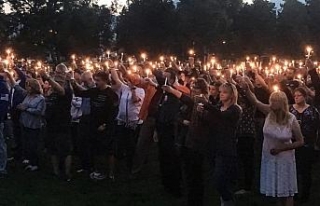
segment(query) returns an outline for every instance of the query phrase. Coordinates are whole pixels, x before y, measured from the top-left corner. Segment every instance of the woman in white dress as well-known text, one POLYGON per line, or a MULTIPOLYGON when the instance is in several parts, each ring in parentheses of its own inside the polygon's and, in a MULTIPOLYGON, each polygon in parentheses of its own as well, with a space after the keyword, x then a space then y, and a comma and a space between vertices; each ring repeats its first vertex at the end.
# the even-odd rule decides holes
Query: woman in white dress
POLYGON ((267 115, 267 116, 263 130, 264 136, 261 165, 260 188, 260 192, 265 195, 271 197, 279 198, 279 205, 284 206, 293 206, 294 202, 293 198, 296 193, 298 193, 295 156, 295 149, 303 146, 304 142, 300 127, 296 117, 289 112, 289 107, 287 98, 285 93, 281 92, 282 91, 272 93, 269 101, 269 105, 264 104, 257 100, 257 99, 247 86, 247 94, 249 98, 257 107, 261 111, 267 115))

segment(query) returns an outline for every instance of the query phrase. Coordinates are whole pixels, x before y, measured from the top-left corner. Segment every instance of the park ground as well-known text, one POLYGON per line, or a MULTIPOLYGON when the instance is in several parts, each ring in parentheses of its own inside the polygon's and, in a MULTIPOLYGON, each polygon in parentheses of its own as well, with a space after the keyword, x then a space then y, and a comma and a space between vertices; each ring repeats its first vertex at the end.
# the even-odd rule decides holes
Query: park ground
MULTIPOLYGON (((8 177, 4 179, 0 179, 0 206, 182 206, 186 205, 185 198, 177 199, 170 196, 162 188, 159 174, 159 170, 157 158, 157 147, 153 146, 153 151, 143 171, 135 178, 128 179, 121 175, 117 176, 115 182, 108 180, 97 182, 92 181, 86 176, 78 174, 74 171, 74 179, 70 182, 65 182, 56 178, 51 175, 51 169, 49 159, 45 155, 41 162, 43 166, 40 171, 32 173, 24 171, 21 165, 13 162, 9 163, 9 173, 8 177)), ((277 205, 273 199, 265 198, 259 194, 255 188, 255 193, 241 197, 237 197, 237 206, 268 206, 277 205)), ((314 182, 311 199, 309 203, 303 205, 308 206, 315 206, 320 205, 320 164, 316 163, 314 171, 314 182)), ((205 206, 219 206, 219 198, 210 179, 210 175, 206 175, 206 183, 205 206)), ((77 162, 75 159, 74 168, 77 168, 77 162)))

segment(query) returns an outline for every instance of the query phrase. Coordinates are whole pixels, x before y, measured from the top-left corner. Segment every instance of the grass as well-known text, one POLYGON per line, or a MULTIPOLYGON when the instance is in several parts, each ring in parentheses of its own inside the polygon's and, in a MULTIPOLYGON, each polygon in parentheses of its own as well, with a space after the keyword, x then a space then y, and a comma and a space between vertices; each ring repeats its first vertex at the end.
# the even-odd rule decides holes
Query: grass
MULTIPOLYGON (((8 178, 0 179, 0 206, 96 206, 182 206, 186 204, 185 198, 180 199, 176 199, 165 193, 161 185, 157 160, 156 147, 154 147, 153 151, 148 163, 142 173, 135 180, 130 180, 121 176, 117 178, 115 183, 108 180, 99 182, 95 182, 82 175, 75 174, 74 179, 71 183, 61 181, 52 177, 50 168, 49 159, 45 158, 41 161, 43 166, 40 171, 33 173, 23 171, 21 165, 14 163, 9 163, 9 174, 8 178)), ((243 197, 237 199, 237 206, 267 206, 275 205, 275 200, 264 198, 258 194, 259 193, 243 197)), ((316 165, 314 172, 314 182, 312 195, 309 204, 304 204, 312 206, 320 205, 320 170, 320 166, 316 165)), ((206 205, 219 205, 219 198, 212 185, 208 174, 206 184, 206 192, 205 197, 206 205)))

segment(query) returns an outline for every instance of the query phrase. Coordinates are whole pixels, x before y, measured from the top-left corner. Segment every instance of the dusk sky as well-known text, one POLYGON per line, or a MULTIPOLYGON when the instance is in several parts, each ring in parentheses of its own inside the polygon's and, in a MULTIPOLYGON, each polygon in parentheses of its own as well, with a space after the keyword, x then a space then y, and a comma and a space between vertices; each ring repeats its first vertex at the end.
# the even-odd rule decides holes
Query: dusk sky
MULTIPOLYGON (((110 5, 112 1, 113 0, 99 0, 99 3, 102 5, 110 5)), ((281 0, 269 0, 276 3, 279 8, 281 2, 283 1, 281 0)), ((125 4, 126 2, 126 0, 119 0, 121 4, 125 4)), ((244 0, 244 2, 252 3, 253 0, 244 0)), ((9 9, 10 8, 6 7, 6 11, 9 11, 9 9)), ((301 2, 305 2, 305 0, 300 0, 301 2)))
MULTIPOLYGON (((107 4, 107 5, 111 4, 112 0, 100 0, 100 3, 103 4, 107 4)), ((275 2, 277 6, 280 6, 280 3, 284 1, 280 0, 271 0, 269 1, 275 2)), ((253 0, 244 0, 244 2, 252 3, 253 0)), ((119 0, 121 3, 125 4, 126 0, 119 0)), ((305 0, 300 0, 301 2, 305 2, 305 0)))

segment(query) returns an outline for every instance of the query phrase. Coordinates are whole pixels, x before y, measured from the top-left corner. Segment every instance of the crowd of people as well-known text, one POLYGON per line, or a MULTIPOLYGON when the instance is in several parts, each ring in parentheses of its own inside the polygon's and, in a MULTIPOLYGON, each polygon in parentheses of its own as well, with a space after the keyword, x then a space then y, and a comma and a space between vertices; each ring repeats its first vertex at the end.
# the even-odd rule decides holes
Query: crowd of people
POLYGON ((5 178, 7 174, 6 166, 8 160, 21 162, 27 171, 33 172, 38 171, 42 164, 39 157, 39 144, 44 141, 45 150, 51 157, 53 174, 69 182, 72 178, 72 161, 76 156, 81 166, 75 170, 97 181, 109 178, 115 182, 117 178, 116 164, 122 160, 126 165, 122 172, 130 177, 139 173, 143 168, 153 143, 157 143, 161 178, 164 189, 170 194, 176 197, 181 197, 185 188, 189 205, 203 205, 204 193, 204 164, 209 163, 213 171, 214 186, 220 195, 221 205, 228 206, 234 205, 234 195, 243 195, 253 191, 256 172, 255 159, 261 159, 260 180, 260 193, 270 197, 278 198, 280 206, 293 206, 295 200, 308 202, 312 186, 312 167, 316 160, 318 148, 318 140, 320 96, 320 79, 313 62, 308 60, 303 68, 298 69, 292 66, 281 74, 272 78, 247 64, 242 74, 233 72, 228 68, 221 69, 218 74, 215 69, 208 71, 193 65, 182 68, 170 60, 144 75, 137 68, 144 71, 144 65, 126 65, 107 59, 107 68, 96 71, 86 70, 82 67, 70 71, 65 64, 58 64, 51 74, 45 71, 31 72, 22 64, 17 64, 11 71, 0 69, 0 175, 5 178), (106 160, 108 171, 97 160, 100 156, 106 160), (6 146, 6 139, 12 137, 15 144, 6 146), (297 79, 298 74, 303 76, 297 79))

